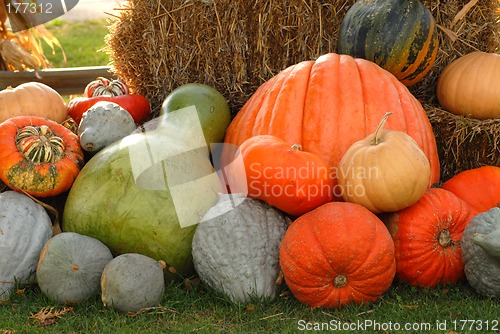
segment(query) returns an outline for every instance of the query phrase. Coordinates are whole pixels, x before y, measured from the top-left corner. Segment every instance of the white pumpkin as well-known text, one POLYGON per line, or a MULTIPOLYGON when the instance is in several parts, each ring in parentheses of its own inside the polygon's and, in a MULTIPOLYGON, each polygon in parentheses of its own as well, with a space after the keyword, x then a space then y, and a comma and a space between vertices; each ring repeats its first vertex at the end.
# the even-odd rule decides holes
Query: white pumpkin
POLYGON ((51 220, 44 208, 26 195, 13 191, 7 191, 0 194, 0 299, 8 299, 12 293, 17 283, 31 283, 35 281, 35 272, 41 251, 47 241, 51 238, 53 233, 51 220))

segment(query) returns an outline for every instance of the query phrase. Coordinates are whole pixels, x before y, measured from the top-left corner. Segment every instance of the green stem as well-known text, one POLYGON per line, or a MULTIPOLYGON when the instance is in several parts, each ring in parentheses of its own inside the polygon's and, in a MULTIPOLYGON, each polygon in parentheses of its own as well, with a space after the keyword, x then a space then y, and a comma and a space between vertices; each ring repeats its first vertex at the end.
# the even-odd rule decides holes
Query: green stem
POLYGON ((374 138, 370 141, 371 145, 377 145, 382 141, 383 141, 380 137, 382 130, 388 118, 392 113, 393 112, 386 112, 382 118, 374 134, 374 138))

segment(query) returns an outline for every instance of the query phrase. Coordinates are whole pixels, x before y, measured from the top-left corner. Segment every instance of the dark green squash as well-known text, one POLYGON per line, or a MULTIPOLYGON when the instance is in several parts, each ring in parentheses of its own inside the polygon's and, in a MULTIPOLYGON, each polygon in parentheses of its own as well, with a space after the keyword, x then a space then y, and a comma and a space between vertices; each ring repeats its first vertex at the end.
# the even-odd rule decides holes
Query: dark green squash
POLYGON ((367 59, 376 63, 393 74, 406 86, 410 86, 418 82, 429 72, 435 61, 438 49, 437 25, 429 9, 417 0, 359 0, 348 10, 340 26, 338 46, 338 53, 350 55, 354 57, 367 59))

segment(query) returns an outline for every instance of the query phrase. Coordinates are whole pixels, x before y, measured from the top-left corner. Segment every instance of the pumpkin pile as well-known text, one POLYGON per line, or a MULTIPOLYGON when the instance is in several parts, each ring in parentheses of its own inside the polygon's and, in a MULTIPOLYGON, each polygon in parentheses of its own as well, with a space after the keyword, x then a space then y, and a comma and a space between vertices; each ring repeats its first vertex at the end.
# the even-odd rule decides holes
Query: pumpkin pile
MULTIPOLYGON (((481 295, 499 297, 498 267, 500 224, 500 166, 486 166, 461 172, 442 184, 437 144, 427 113, 408 87, 419 82, 432 69, 438 47, 435 20, 419 1, 358 1, 346 14, 340 30, 338 53, 327 53, 314 60, 303 60, 281 71, 258 87, 232 120, 229 104, 220 92, 206 84, 188 83, 170 91, 155 119, 148 98, 134 92, 123 81, 98 78, 87 85, 82 96, 72 99, 67 106, 55 91, 36 82, 0 92, 0 98, 19 99, 0 112, 0 178, 11 190, 0 193, 0 209, 8 213, 0 218, 0 251, 12 255, 7 264, 0 264, 0 298, 8 299, 16 283, 37 281, 40 291, 56 303, 80 303, 100 293, 103 304, 120 312, 134 312, 159 304, 168 281, 198 275, 202 283, 236 303, 276 298, 285 285, 297 300, 312 307, 338 308, 351 303, 362 305, 378 301, 397 279, 415 287, 430 288, 465 280, 481 295), (35 111, 22 105, 26 88, 43 90, 46 98, 35 111), (47 216, 45 200, 55 199, 63 202, 61 231, 55 228, 60 222, 47 216), (407 16, 386 17, 392 11, 405 12, 407 16), (393 35, 395 24, 406 33, 393 35), (15 251, 20 244, 24 252, 15 251)), ((496 54, 471 54, 442 72, 437 88, 439 102, 451 112, 480 118, 497 117, 499 89, 484 87, 477 95, 491 103, 475 102, 456 85, 454 75, 463 75, 470 82, 477 74, 475 61, 489 64, 495 73, 499 58, 496 54)))

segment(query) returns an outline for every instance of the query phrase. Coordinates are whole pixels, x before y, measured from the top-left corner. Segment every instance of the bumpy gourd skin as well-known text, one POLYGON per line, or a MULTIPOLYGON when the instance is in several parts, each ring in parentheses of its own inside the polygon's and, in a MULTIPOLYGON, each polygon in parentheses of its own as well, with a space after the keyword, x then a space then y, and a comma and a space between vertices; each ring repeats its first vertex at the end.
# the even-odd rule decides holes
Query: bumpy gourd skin
POLYGON ((283 215, 265 203, 254 199, 241 197, 237 195, 221 195, 220 202, 209 211, 205 217, 214 217, 200 223, 193 238, 192 249, 194 266, 201 280, 214 289, 226 295, 234 302, 248 302, 255 298, 273 298, 276 294, 277 288, 276 281, 279 275, 279 247, 286 229, 286 222, 283 215), (241 204, 235 205, 243 200, 241 204))
MULTIPOLYGON (((494 257, 475 242, 479 235, 486 236, 500 229, 500 208, 495 207, 474 217, 464 232, 462 240, 463 243, 462 248, 465 267, 465 274, 470 285, 480 294, 485 296, 497 298, 500 297, 500 257, 494 257)), ((500 240, 497 240, 497 246, 500 246, 500 240)))

